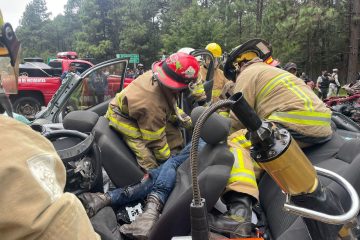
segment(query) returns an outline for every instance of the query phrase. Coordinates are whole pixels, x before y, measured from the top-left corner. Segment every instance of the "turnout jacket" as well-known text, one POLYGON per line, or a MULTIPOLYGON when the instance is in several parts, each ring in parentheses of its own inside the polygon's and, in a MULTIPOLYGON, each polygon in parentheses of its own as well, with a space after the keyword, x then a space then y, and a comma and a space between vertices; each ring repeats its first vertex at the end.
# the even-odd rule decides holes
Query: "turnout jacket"
MULTIPOLYGON (((307 87, 304 81, 282 69, 276 68, 259 61, 259 59, 255 59, 244 66, 236 81, 234 93, 241 91, 249 104, 261 118, 280 123, 287 128, 305 136, 314 137, 326 137, 332 134, 331 125, 331 112, 319 98, 315 94, 311 89, 307 87)), ((243 128, 242 124, 237 119, 233 113, 231 114, 233 130, 237 130, 243 128)))
POLYGON ((148 71, 136 79, 126 88, 116 95, 114 99, 110 103, 106 116, 110 121, 110 125, 127 137, 132 138, 141 139, 147 142, 147 146, 152 150, 157 160, 165 160, 169 158, 170 154, 170 150, 166 135, 166 125, 170 115, 174 114, 174 110, 173 105, 176 101, 176 96, 168 90, 160 87, 157 81, 153 81, 152 72, 148 71))
POLYGON ((66 173, 62 162, 56 152, 53 146, 49 141, 26 125, 8 117, 0 115, 0 154, 1 158, 0 171, 0 180, 1 184, 0 193, 0 238, 8 240, 19 239, 35 240, 40 239, 100 239, 100 237, 96 234, 82 205, 75 195, 63 192, 66 180, 66 173))
MULTIPOLYGON (((214 71, 213 85, 212 89, 212 93, 211 97, 212 103, 214 103, 220 100, 222 98, 220 96, 225 85, 225 84, 230 81, 226 79, 222 70, 218 68, 217 67, 214 71)), ((203 81, 205 81, 207 73, 207 69, 203 66, 201 66, 200 71, 203 81)))

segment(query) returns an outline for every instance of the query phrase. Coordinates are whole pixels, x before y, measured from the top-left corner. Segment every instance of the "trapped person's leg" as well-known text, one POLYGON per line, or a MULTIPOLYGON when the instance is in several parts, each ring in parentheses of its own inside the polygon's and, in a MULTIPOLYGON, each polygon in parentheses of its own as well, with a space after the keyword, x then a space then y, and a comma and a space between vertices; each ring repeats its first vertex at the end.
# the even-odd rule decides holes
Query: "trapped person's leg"
POLYGON ((119 206, 138 200, 144 199, 150 193, 156 178, 160 169, 154 169, 152 177, 150 177, 147 173, 139 183, 128 186, 124 188, 119 188, 109 192, 105 193, 84 193, 78 196, 84 206, 89 217, 94 216, 98 211, 107 206, 119 206))
MULTIPOLYGON (((176 180, 176 172, 178 167, 186 160, 190 157, 191 144, 188 144, 179 154, 171 158, 164 163, 162 168, 159 173, 159 177, 155 180, 154 186, 151 192, 152 194, 156 194, 159 197, 163 204, 165 204, 171 192, 174 187, 176 180)), ((205 142, 200 138, 198 150, 199 152, 205 146, 205 142)))
MULTIPOLYGON (((176 170, 185 160, 189 158, 190 154, 191 145, 189 144, 176 156, 170 158, 163 164, 158 176, 154 184, 153 189, 148 197, 148 201, 144 212, 136 218, 136 220, 130 224, 122 225, 120 231, 124 234, 130 237, 138 239, 146 239, 155 223, 157 222, 159 215, 171 192, 174 187, 176 179, 176 170)), ((201 139, 199 145, 199 152, 205 144, 201 139)))

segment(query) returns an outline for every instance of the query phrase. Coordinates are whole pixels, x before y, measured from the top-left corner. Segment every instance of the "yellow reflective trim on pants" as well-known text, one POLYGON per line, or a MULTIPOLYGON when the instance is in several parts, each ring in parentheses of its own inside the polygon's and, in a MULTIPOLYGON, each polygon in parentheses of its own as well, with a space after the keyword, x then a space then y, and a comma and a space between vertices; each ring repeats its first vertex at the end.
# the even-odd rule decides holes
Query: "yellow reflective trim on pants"
POLYGON ((244 168, 243 157, 242 151, 238 149, 231 147, 230 150, 233 154, 234 158, 234 163, 233 168, 244 168))
POLYGON ((214 89, 212 91, 212 97, 219 97, 221 94, 222 90, 214 89))
POLYGON ((154 150, 154 154, 156 158, 156 159, 161 160, 165 160, 169 158, 171 153, 170 150, 169 145, 167 143, 160 149, 154 149, 153 152, 154 150))
POLYGON ((311 98, 300 88, 291 80, 292 75, 289 73, 283 73, 270 80, 261 90, 259 93, 256 98, 257 103, 259 103, 264 97, 268 95, 273 88, 279 84, 282 84, 288 89, 292 92, 300 99, 304 101, 304 107, 305 109, 310 111, 314 111, 313 104, 311 98))
POLYGON ((244 167, 243 156, 242 151, 239 149, 234 148, 230 148, 230 150, 233 154, 235 159, 233 167, 230 174, 230 178, 228 179, 228 183, 239 182, 244 182, 249 183, 257 188, 256 177, 254 172, 244 167))
POLYGON ((230 177, 228 180, 228 184, 230 184, 234 182, 243 182, 248 183, 252 185, 257 188, 257 185, 256 180, 254 180, 251 178, 243 176, 233 176, 235 177, 230 177))
POLYGON ((142 135, 142 139, 147 140, 154 141, 152 140, 157 140, 161 139, 163 134, 165 131, 165 126, 156 131, 153 131, 142 129, 140 127, 140 131, 142 135))
POLYGON ((251 147, 251 141, 247 140, 244 135, 240 135, 242 136, 238 136, 232 139, 231 142, 236 143, 245 148, 247 148, 251 147))
POLYGON ((287 112, 275 112, 270 115, 267 119, 272 120, 296 124, 307 125, 328 126, 330 126, 331 122, 331 114, 329 113, 316 112, 298 111, 291 111, 287 112))
POLYGON ((110 122, 109 124, 115 128, 123 134, 130 137, 134 138, 138 138, 142 136, 142 135, 139 129, 133 126, 120 121, 111 115, 115 113, 109 108, 108 110, 109 114, 107 114, 107 118, 108 118, 110 122))
POLYGON ((256 179, 255 173, 251 170, 245 168, 235 167, 233 166, 232 170, 231 171, 230 175, 241 173, 242 173, 246 174, 250 176, 254 179, 256 179))

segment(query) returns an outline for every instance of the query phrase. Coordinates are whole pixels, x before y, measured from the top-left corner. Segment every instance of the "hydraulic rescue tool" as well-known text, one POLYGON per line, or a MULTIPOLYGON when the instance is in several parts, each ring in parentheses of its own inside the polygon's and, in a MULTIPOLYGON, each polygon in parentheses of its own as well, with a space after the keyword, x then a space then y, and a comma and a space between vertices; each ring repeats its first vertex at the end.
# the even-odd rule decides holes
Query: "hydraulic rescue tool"
POLYGON ((312 239, 337 239, 337 235, 342 225, 354 221, 359 211, 359 198, 352 185, 343 178, 333 172, 313 166, 309 160, 287 130, 272 122, 262 121, 246 101, 241 92, 234 94, 229 100, 222 100, 213 105, 203 112, 197 121, 193 132, 192 143, 193 143, 190 155, 192 179, 193 185, 193 200, 190 206, 192 230, 192 239, 199 240, 204 240, 209 238, 209 230, 207 222, 207 215, 205 199, 201 198, 199 186, 197 180, 197 150, 201 127, 210 115, 218 109, 222 107, 229 107, 235 115, 248 130, 247 137, 252 143, 250 151, 252 157, 274 180, 286 195, 285 210, 303 217, 312 239), (348 193, 352 201, 350 209, 345 213, 336 195, 328 188, 323 186, 318 178, 318 174, 329 178, 341 185, 348 193))

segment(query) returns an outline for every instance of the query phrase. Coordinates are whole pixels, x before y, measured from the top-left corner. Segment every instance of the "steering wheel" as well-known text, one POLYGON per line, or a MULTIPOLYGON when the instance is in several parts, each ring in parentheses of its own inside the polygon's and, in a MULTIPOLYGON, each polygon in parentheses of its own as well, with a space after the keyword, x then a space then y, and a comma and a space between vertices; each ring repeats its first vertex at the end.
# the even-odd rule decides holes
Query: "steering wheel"
POLYGON ((98 184, 102 186, 102 173, 101 164, 100 149, 94 141, 94 135, 90 134, 90 135, 74 130, 58 130, 50 132, 44 133, 44 137, 50 140, 53 144, 57 141, 69 141, 69 138, 80 139, 80 142, 73 146, 63 149, 57 149, 57 152, 66 168, 67 176, 65 191, 69 191, 78 194, 93 189, 98 184))

